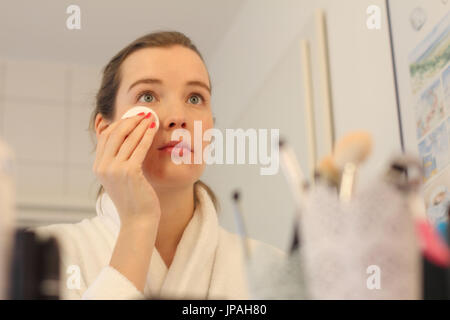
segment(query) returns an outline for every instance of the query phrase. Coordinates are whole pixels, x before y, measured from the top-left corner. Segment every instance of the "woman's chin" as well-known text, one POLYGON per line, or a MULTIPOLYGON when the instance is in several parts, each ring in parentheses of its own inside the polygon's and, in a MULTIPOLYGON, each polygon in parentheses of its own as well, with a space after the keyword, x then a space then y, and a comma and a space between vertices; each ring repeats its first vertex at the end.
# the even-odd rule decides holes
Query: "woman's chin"
POLYGON ((170 186, 177 187, 175 186, 187 185, 192 184, 199 179, 203 171, 202 167, 198 165, 193 165, 183 164, 177 165, 173 163, 168 163, 161 167, 156 170, 150 170, 150 181, 158 185, 170 186))
POLYGON ((143 165, 146 175, 153 185, 168 186, 187 185, 192 184, 200 178, 205 168, 205 163, 195 164, 193 160, 190 164, 184 163, 180 163, 178 164, 172 160, 170 154, 158 154, 157 156, 153 155, 147 158, 143 165))

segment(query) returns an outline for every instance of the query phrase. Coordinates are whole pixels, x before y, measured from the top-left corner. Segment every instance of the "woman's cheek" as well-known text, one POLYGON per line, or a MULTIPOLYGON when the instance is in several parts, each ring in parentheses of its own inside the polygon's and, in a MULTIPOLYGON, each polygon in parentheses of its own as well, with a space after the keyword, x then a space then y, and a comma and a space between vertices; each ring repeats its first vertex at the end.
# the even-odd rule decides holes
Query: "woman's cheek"
MULTIPOLYGON (((203 143, 202 144, 202 155, 203 153, 203 152, 207 146, 211 144, 211 141, 205 140, 202 139, 203 143)), ((203 127, 202 137, 205 137, 205 132, 210 129, 212 128, 212 124, 211 126, 204 128, 203 127)))

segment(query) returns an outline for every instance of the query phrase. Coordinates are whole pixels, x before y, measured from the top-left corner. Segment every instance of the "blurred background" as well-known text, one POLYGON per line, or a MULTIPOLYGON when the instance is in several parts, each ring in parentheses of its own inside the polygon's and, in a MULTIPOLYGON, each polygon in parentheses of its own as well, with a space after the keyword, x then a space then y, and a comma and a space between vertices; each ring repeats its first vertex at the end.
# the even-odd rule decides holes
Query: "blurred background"
MULTIPOLYGON (((159 30, 178 30, 191 38, 203 55, 212 80, 213 94, 212 106, 217 128, 278 128, 294 148, 305 172, 311 169, 308 160, 300 40, 306 38, 315 44, 315 9, 322 8, 326 15, 331 92, 336 138, 352 130, 364 129, 371 133, 375 143, 372 156, 362 169, 359 182, 362 186, 381 170, 392 153, 402 151, 401 131, 398 113, 394 71, 385 0, 210 0, 120 1, 27 1, 17 0, 0 2, 0 136, 13 148, 16 157, 17 213, 18 225, 25 226, 77 221, 95 215, 95 198, 98 186, 92 171, 94 143, 88 130, 89 122, 103 67, 116 52, 140 35, 159 30), (66 29, 67 8, 72 3, 81 8, 81 30, 66 29), (366 8, 372 4, 381 8, 381 29, 371 30, 366 26, 367 17, 366 8)), ((220 223, 231 232, 236 229, 231 206, 231 192, 237 188, 242 192, 243 211, 250 236, 285 249, 289 240, 294 204, 281 172, 272 176, 259 175, 260 165, 214 165, 207 168, 203 180, 213 188, 221 204, 220 223)), ((320 107, 324 104, 317 75, 318 54, 312 46, 312 66, 314 85, 314 99, 317 110, 316 125, 319 158, 326 154, 323 120, 320 107)), ((401 12, 403 6, 423 5, 432 1, 391 0, 393 13, 401 12)), ((449 10, 446 1, 435 0, 437 15, 449 10)), ((429 31, 427 24, 417 37, 429 31)), ((398 24, 410 23, 407 17, 398 24)))

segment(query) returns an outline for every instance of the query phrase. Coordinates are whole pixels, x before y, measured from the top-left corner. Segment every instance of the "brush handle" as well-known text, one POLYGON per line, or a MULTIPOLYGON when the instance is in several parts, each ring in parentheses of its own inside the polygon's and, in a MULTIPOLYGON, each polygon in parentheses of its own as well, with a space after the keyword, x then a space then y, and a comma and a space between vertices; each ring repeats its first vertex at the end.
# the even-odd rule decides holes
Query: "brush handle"
POLYGON ((335 132, 332 106, 331 91, 331 86, 328 55, 328 44, 325 13, 323 9, 316 9, 315 16, 316 26, 318 37, 319 54, 320 56, 319 60, 321 75, 321 96, 323 97, 324 113, 325 114, 324 125, 326 136, 327 153, 332 153, 335 140, 335 132))
POLYGON ((300 211, 305 201, 305 197, 304 193, 303 188, 305 181, 303 172, 292 149, 288 145, 284 145, 280 150, 281 166, 285 177, 290 187, 298 211, 300 211))
POLYGON ((339 196, 342 201, 346 202, 350 201, 353 193, 356 176, 357 168, 355 164, 353 163, 347 163, 344 167, 342 175, 340 187, 339 196))
POLYGON ((306 115, 305 120, 307 133, 306 131, 308 149, 309 171, 309 179, 312 183, 314 180, 314 170, 317 160, 317 155, 316 136, 313 95, 313 91, 311 69, 310 48, 308 40, 301 40, 302 61, 303 81, 304 85, 305 99, 305 111, 306 115))

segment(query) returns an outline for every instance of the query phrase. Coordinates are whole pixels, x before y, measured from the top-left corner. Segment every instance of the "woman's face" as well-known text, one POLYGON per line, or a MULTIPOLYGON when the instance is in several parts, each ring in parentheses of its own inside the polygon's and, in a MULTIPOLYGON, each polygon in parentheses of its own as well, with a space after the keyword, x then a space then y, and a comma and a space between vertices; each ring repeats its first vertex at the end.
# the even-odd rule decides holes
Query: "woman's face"
POLYGON ((168 48, 147 48, 138 50, 127 57, 121 66, 121 80, 116 99, 116 109, 114 121, 118 121, 127 110, 137 105, 151 107, 159 115, 160 127, 156 133, 152 144, 143 163, 144 174, 153 186, 164 188, 188 186, 198 180, 204 169, 205 164, 194 164, 193 152, 191 156, 191 164, 177 164, 172 161, 170 153, 159 148, 172 140, 180 140, 172 138, 172 132, 177 129, 184 129, 189 131, 191 138, 191 148, 194 148, 194 120, 201 121, 202 125, 202 150, 197 150, 202 153, 208 142, 203 141, 203 131, 213 127, 213 122, 210 102, 211 98, 209 77, 205 65, 195 52, 182 46, 175 46, 168 48))

